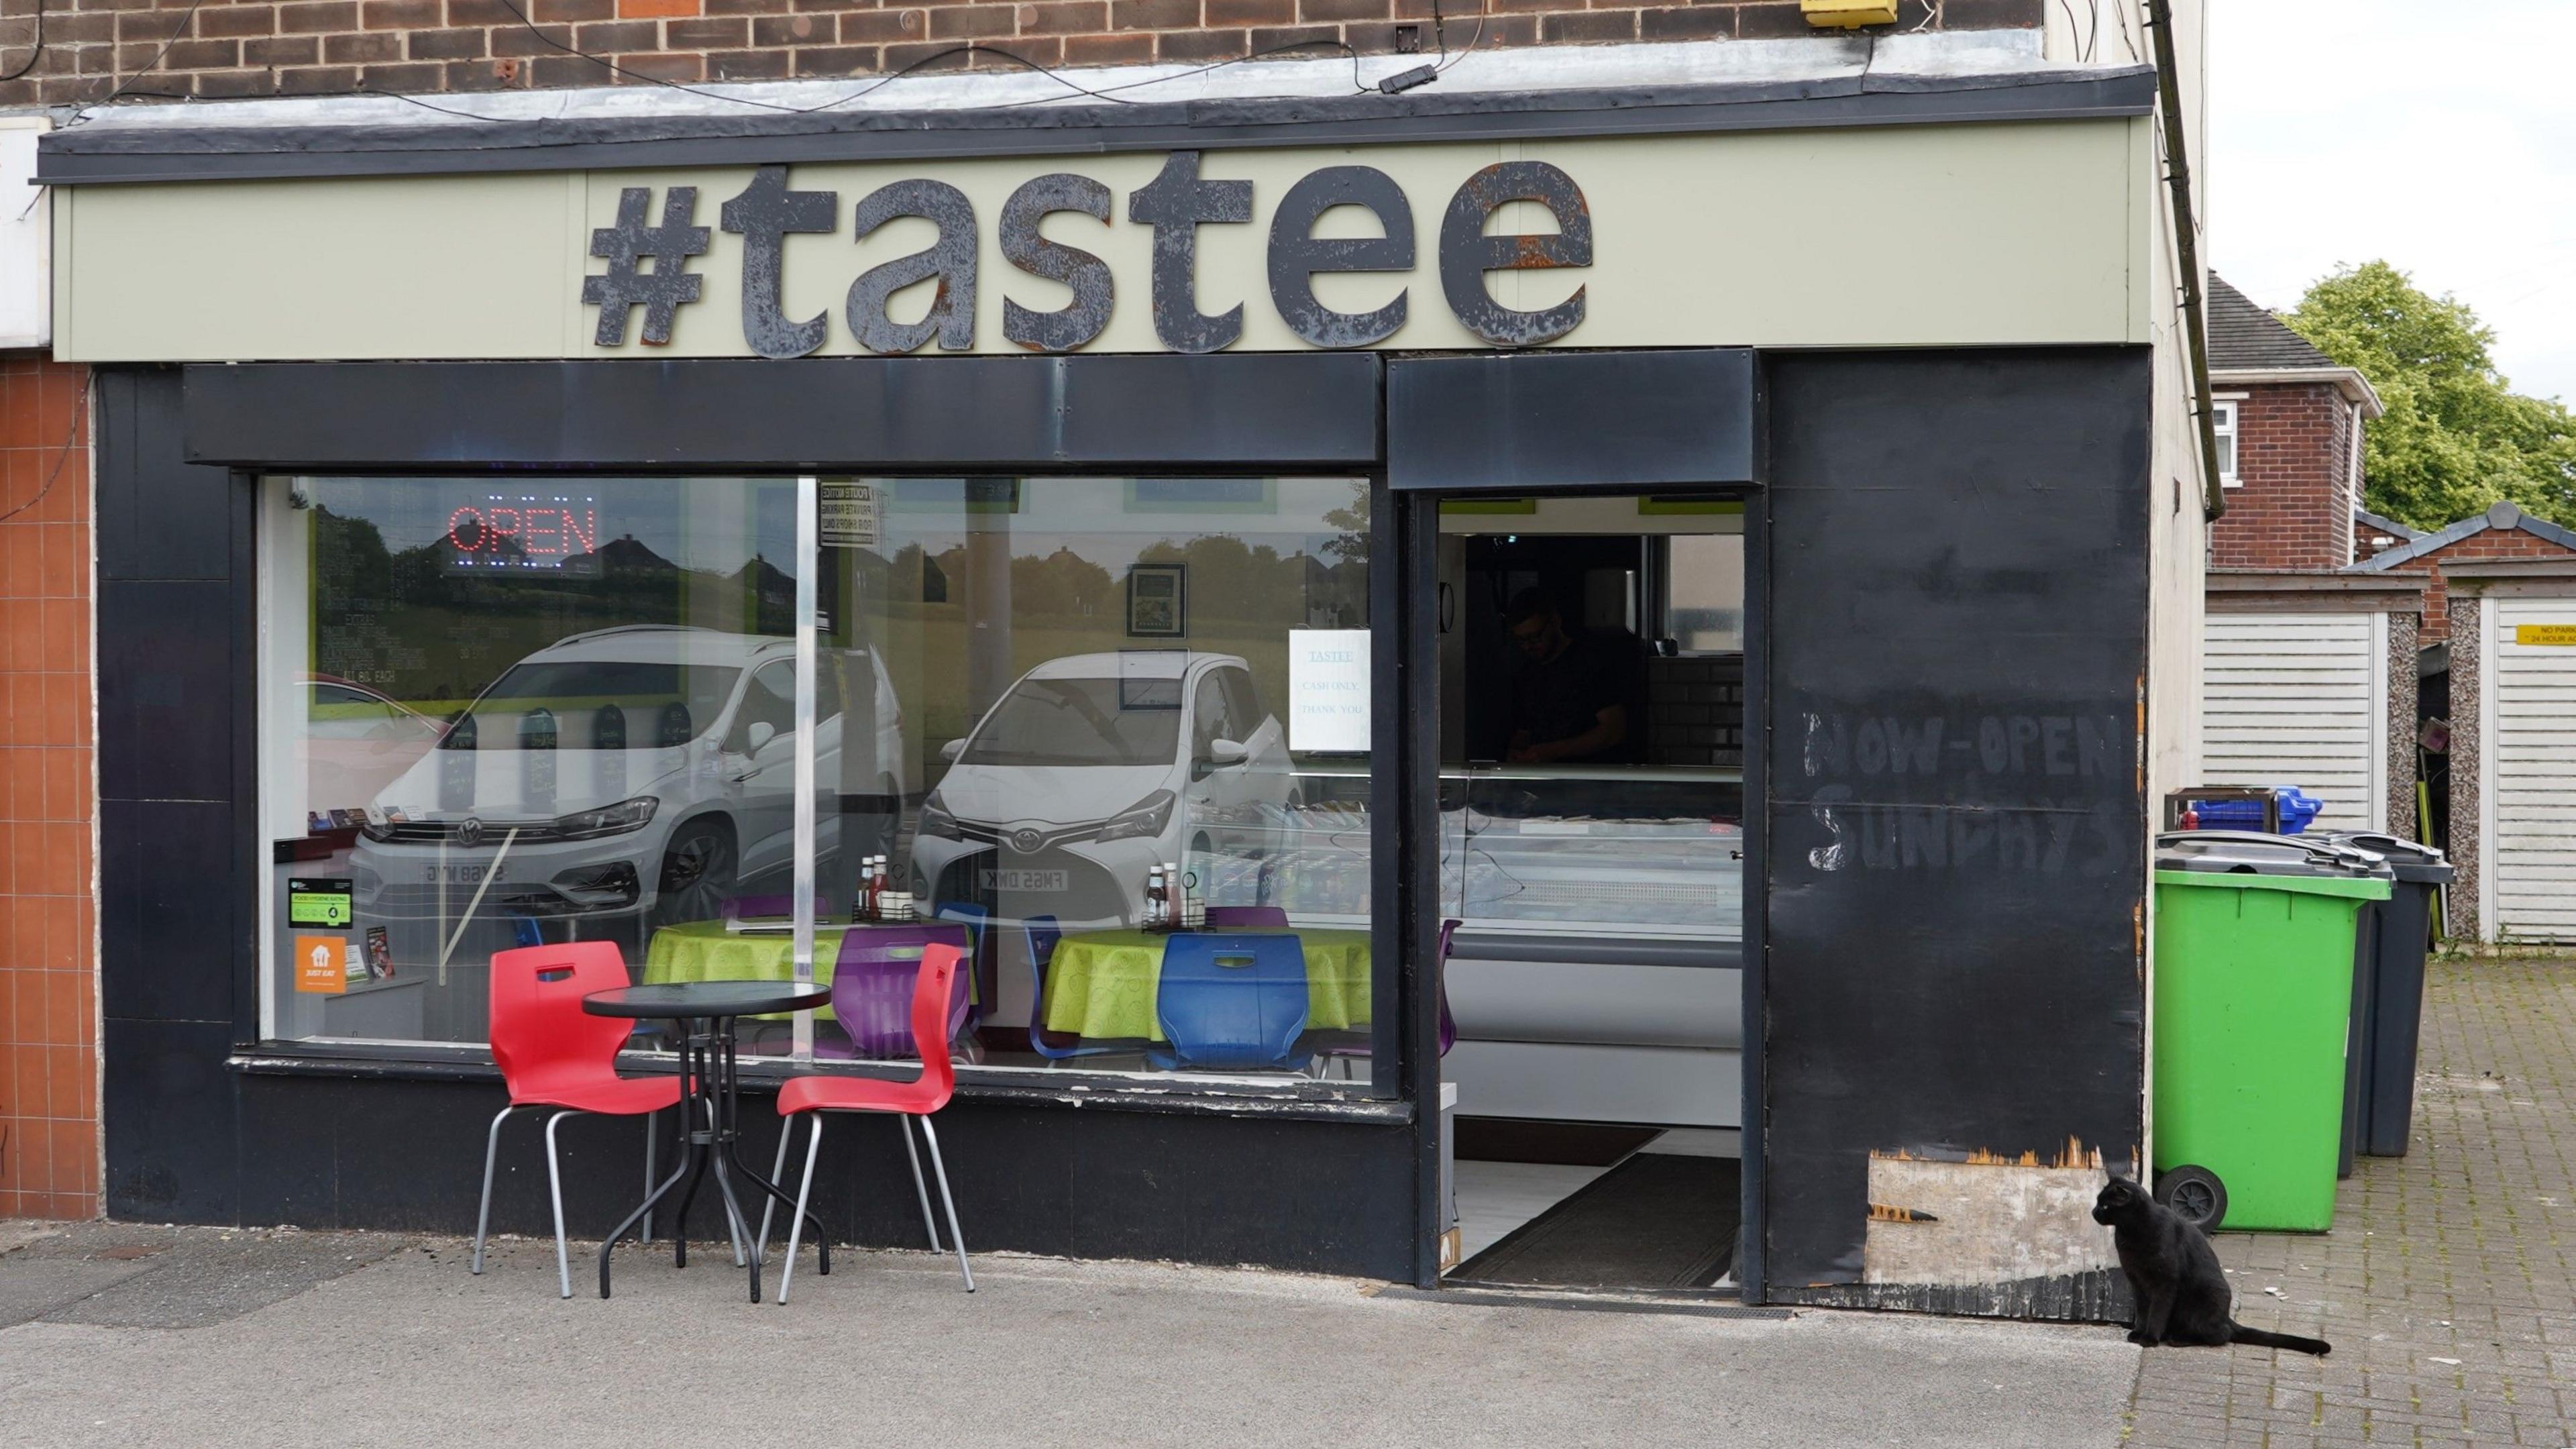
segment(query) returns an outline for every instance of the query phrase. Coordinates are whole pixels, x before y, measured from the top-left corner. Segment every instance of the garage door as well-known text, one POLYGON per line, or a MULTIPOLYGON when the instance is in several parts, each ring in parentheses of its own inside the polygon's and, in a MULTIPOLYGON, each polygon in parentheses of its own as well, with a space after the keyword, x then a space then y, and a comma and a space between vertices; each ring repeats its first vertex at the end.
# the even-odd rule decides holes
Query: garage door
POLYGON ((2487 700, 2491 859, 2491 920, 2499 939, 2576 942, 2576 599, 2491 598, 2493 685, 2487 700))
POLYGON ((2209 614, 2204 625, 2202 784, 2247 786, 2296 785, 2326 805, 2312 829, 2380 829, 2383 821, 2385 616, 2375 612, 2209 614))

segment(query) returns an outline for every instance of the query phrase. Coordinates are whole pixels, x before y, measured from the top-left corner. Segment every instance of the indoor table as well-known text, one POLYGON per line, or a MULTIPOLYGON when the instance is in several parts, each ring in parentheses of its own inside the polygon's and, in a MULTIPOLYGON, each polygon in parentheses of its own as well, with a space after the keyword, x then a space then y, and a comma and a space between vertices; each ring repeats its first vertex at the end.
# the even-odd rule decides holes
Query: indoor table
MULTIPOLYGON (((1163 951, 1172 934, 1121 929, 1065 933, 1050 959, 1045 978, 1044 1024, 1049 1032, 1076 1034, 1096 1040, 1165 1040, 1155 1009, 1163 951)), ((1365 929, 1301 928, 1290 930, 1227 930, 1222 935, 1289 935, 1300 940, 1308 977, 1310 1029, 1347 1030, 1368 1026, 1371 1018, 1370 933, 1365 929)))
MULTIPOLYGON (((814 1009, 828 1002, 831 993, 823 986, 769 981, 715 980, 641 985, 593 993, 582 999, 585 1012, 606 1017, 669 1020, 677 1027, 683 1093, 680 1108, 687 1135, 683 1160, 607 1238, 600 1256, 600 1297, 610 1297, 610 1260, 614 1247, 666 1196, 685 1181, 672 1232, 677 1266, 686 1267, 686 1212, 710 1166, 736 1232, 749 1223, 734 1190, 732 1174, 737 1173, 794 1213, 796 1199, 738 1155, 736 1022, 739 1018, 814 1009)), ((760 1301, 763 1255, 756 1242, 748 1258, 750 1299, 760 1301)), ((828 1241, 815 1221, 822 1273, 829 1274, 828 1241)))

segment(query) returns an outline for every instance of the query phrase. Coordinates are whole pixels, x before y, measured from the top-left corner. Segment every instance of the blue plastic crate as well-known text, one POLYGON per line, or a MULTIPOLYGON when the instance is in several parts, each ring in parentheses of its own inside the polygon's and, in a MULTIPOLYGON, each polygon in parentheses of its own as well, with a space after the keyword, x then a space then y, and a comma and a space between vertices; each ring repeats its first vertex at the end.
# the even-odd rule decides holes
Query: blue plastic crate
MULTIPOLYGON (((2263 830, 2265 811, 2260 801, 2220 801, 2192 802, 2201 828, 2258 831, 2263 830)), ((2294 835, 2303 833, 2321 811, 2325 802, 2306 795, 2297 786, 2268 786, 2278 800, 2281 834, 2294 835)))

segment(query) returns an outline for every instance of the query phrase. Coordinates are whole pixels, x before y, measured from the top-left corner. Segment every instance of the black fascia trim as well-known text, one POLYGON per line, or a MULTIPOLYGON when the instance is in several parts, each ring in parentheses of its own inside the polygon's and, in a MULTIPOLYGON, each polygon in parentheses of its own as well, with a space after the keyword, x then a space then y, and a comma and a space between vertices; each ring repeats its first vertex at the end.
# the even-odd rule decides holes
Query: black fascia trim
POLYGON ((945 159, 999 156, 1523 140, 1549 138, 2128 117, 2148 114, 2156 89, 2150 67, 1977 76, 1845 76, 1816 80, 1440 94, 1430 88, 1394 97, 1379 95, 889 112, 616 117, 401 125, 73 127, 40 138, 36 185, 67 185, 945 159))
POLYGON ((1621 351, 1556 351, 1401 357, 1390 361, 1387 382, 1388 479, 1395 489, 1492 494, 1571 491, 1617 492, 1757 483, 1756 356, 1747 348, 1621 351))
POLYGON ((471 363, 190 364, 183 372, 184 453, 190 462, 274 470, 466 468, 800 471, 1289 467, 1370 468, 1378 461, 1380 359, 1367 352, 1196 355, 1115 354, 1038 357, 869 358, 471 363))

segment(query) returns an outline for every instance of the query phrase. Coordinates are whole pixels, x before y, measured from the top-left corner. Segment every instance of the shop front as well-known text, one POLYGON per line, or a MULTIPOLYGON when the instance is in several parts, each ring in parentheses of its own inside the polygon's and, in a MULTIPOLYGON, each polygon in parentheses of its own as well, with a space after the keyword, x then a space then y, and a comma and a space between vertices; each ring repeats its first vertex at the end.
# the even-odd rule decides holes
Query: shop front
MULTIPOLYGON (((466 1231, 498 1079, 488 1048, 490 957, 517 944, 611 942, 634 981, 832 980, 876 963, 881 917, 961 925, 971 941, 957 1099, 940 1120, 970 1248, 1268 1265, 1402 1280, 1741 1290, 1747 1297, 2084 1317, 2110 1303, 2104 1249, 2071 1227, 2101 1169, 2141 1157, 2144 849, 2164 655, 2197 599, 2197 504, 2161 463, 2178 425, 2155 242, 2148 74, 2102 71, 1830 96, 1702 91, 1061 109, 739 124, 647 117, 575 127, 129 124, 54 137, 58 353, 98 368, 104 1106, 112 1216, 466 1231), (1258 1041, 1208 1030, 1188 983, 1257 973, 1296 1019, 1258 1041)), ((776 1141, 763 1095, 791 1073, 909 1074, 909 1042, 828 1010, 743 1024, 756 1150, 776 1141)), ((920 1234, 892 1129, 828 1144, 815 1196, 835 1240, 910 1247, 920 1234)), ((642 1134, 608 1121, 567 1125, 565 1200, 578 1232, 603 1233, 636 1198, 642 1134)), ((493 1204, 496 1227, 546 1230, 534 1128, 493 1204)), ((671 1044, 646 1026, 627 1066, 656 1071, 671 1044)))

